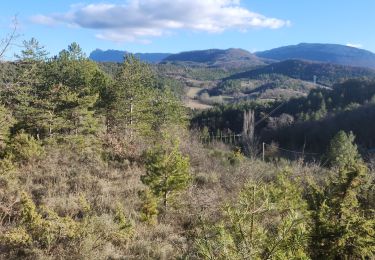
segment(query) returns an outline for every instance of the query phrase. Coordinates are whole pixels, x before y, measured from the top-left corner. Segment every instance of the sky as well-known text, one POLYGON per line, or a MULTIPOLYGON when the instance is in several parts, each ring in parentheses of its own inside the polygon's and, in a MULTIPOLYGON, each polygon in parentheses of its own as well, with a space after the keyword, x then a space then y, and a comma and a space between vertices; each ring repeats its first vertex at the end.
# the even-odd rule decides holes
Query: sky
MULTIPOLYGON (((95 48, 126 50, 132 52, 161 52, 174 53, 190 50, 240 48, 253 52, 304 42, 313 43, 334 43, 359 47, 375 52, 375 0, 369 0, 174 0, 105 0, 101 1, 69 0, 50 1, 46 0, 5 0, 1 2, 0 17, 0 40, 10 31, 13 17, 17 16, 19 37, 17 43, 35 37, 53 56, 73 42, 77 42, 88 55, 95 48)), ((20 51, 16 45, 6 55, 10 59, 14 52, 20 51)))

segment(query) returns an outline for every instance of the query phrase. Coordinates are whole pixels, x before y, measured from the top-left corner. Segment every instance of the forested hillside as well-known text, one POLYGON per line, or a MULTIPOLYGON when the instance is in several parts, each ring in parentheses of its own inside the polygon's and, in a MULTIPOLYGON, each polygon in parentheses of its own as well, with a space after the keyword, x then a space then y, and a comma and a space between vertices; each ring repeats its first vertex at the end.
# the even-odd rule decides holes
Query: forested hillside
POLYGON ((375 70, 366 68, 346 66, 324 63, 296 60, 288 60, 277 63, 274 63, 265 67, 233 75, 228 78, 231 79, 235 79, 248 78, 253 79, 265 74, 279 74, 297 79, 305 80, 313 82, 315 77, 316 83, 327 86, 344 81, 348 79, 366 77, 371 78, 375 78, 375 70))
POLYGON ((301 43, 296 45, 285 46, 265 51, 255 53, 258 57, 277 60, 281 61, 285 60, 294 59, 315 61, 351 66, 357 66, 371 68, 375 69, 375 54, 369 51, 363 49, 337 44, 311 43, 301 43))
POLYGON ((255 112, 256 120, 261 122, 256 126, 255 131, 260 138, 267 143, 276 142, 285 148, 301 150, 305 148, 322 154, 333 135, 340 130, 353 131, 357 137, 357 141, 362 145, 365 150, 373 148, 375 140, 372 133, 374 128, 371 124, 374 115, 375 81, 371 80, 357 80, 353 79, 333 86, 333 89, 312 89, 306 97, 293 98, 287 101, 269 102, 271 101, 262 102, 258 100, 218 106, 212 109, 196 113, 192 120, 192 126, 200 128, 207 127, 211 133, 219 131, 241 133, 243 125, 243 112, 253 108, 255 112))
POLYGON ((233 49, 222 50, 216 49, 193 51, 184 52, 168 56, 162 61, 165 63, 185 64, 190 65, 202 65, 212 67, 224 68, 228 68, 253 67, 264 65, 269 61, 259 58, 244 49, 233 49))
MULTIPOLYGON (((151 65, 156 74, 168 84, 176 87, 181 97, 187 98, 187 107, 195 108, 189 104, 194 103, 208 105, 232 103, 245 100, 286 100, 297 97, 305 96, 312 90, 330 88, 337 83, 341 83, 349 79, 375 79, 375 70, 367 68, 355 67, 297 60, 288 60, 267 65, 255 62, 252 54, 236 49, 231 49, 226 51, 216 50, 187 52, 170 56, 165 62, 151 65), (188 96, 191 90, 196 93, 195 100, 188 96), (210 66, 215 63, 219 66, 210 66)), ((97 63, 102 69, 111 75, 115 75, 119 68, 119 63, 107 63, 97 63)))
MULTIPOLYGON (((0 68, 0 218, 0 259, 372 259, 375 254, 375 191, 374 187, 375 161, 367 151, 373 144, 375 82, 368 80, 349 80, 330 89, 304 89, 306 96, 282 100, 254 100, 215 106, 202 112, 193 111, 183 106, 182 82, 205 84, 201 88, 214 89, 214 83, 239 71, 216 68, 199 69, 172 64, 152 66, 129 54, 121 64, 98 64, 88 59, 78 44, 72 43, 52 59, 36 39, 23 42, 24 47, 13 63, 3 62, 0 68), (274 147, 300 149, 307 153, 320 152, 311 158, 301 155, 296 158, 281 156, 274 147), (255 114, 255 135, 251 136, 243 114, 251 108, 255 114), (241 137, 224 143, 223 135, 235 133, 241 137), (273 144, 260 154, 262 140, 273 144)), ((297 82, 277 77, 286 86, 297 82)))

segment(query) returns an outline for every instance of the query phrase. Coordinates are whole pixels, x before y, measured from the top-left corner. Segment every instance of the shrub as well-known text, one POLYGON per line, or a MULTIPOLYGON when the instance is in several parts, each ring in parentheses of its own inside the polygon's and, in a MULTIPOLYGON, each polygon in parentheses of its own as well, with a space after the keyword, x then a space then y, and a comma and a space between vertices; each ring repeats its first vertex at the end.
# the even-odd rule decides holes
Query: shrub
POLYGON ((16 161, 20 163, 25 163, 29 162, 34 161, 39 158, 44 154, 44 150, 40 143, 31 136, 23 132, 17 134, 11 141, 8 149, 8 153, 9 157, 16 161))
POLYGON ((5 246, 6 246, 8 250, 14 250, 22 248, 26 248, 32 245, 32 239, 24 227, 18 227, 16 228, 9 230, 11 231, 6 232, 2 235, 0 235, 0 243, 5 246))
POLYGON ((158 205, 157 200, 148 188, 147 190, 140 191, 138 194, 142 202, 142 204, 140 208, 141 216, 140 214, 141 220, 141 221, 146 222, 152 225, 156 224, 159 211, 158 212, 157 205, 158 205))

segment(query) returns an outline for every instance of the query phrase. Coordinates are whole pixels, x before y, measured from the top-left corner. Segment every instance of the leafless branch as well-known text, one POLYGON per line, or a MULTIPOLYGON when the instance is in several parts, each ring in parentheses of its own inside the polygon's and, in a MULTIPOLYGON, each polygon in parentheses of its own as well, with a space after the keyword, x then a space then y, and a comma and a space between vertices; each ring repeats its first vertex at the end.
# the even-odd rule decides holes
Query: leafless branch
POLYGON ((6 35, 5 38, 1 39, 0 42, 0 61, 2 60, 6 52, 18 36, 17 32, 18 28, 18 23, 17 16, 15 16, 12 23, 12 28, 11 32, 6 35))

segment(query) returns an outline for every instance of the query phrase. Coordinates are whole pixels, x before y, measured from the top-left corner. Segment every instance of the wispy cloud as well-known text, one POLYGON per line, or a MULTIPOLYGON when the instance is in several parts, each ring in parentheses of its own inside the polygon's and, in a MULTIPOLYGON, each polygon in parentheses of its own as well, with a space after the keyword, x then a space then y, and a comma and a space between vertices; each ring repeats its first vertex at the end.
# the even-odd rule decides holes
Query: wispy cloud
POLYGON ((290 21, 276 18, 267 17, 261 14, 253 12, 241 6, 240 0, 134 0, 130 0, 125 4, 121 5, 111 4, 105 4, 73 5, 69 11, 65 13, 58 13, 46 15, 37 15, 31 18, 32 22, 47 25, 64 24, 66 25, 98 30, 97 37, 103 39, 119 42, 130 41, 144 41, 148 42, 150 37, 156 37, 161 36, 178 29, 207 32, 210 33, 219 33, 226 30, 235 29, 241 31, 245 31, 252 28, 261 28, 276 29, 290 25, 290 21))
POLYGON ((363 45, 358 43, 347 43, 346 46, 350 47, 359 48, 363 48, 363 45))
POLYGON ((56 19, 53 18, 48 16, 42 15, 36 15, 32 17, 31 16, 31 21, 34 23, 45 25, 52 26, 57 24, 57 23, 56 19))

